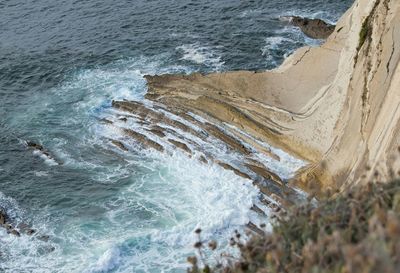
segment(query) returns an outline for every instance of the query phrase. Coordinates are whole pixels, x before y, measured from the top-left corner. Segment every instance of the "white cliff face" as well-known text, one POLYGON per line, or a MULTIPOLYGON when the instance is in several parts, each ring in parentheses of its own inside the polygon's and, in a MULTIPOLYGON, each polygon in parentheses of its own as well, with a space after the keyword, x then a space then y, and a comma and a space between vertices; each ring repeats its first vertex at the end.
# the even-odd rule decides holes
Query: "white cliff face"
MULTIPOLYGON (((389 168, 393 163, 390 159, 392 153, 397 150, 399 138, 399 97, 400 93, 399 72, 400 10, 400 1, 378 0, 376 1, 359 1, 354 4, 351 12, 341 21, 349 25, 349 33, 346 38, 345 46, 340 57, 342 65, 338 65, 338 78, 332 84, 344 91, 342 96, 335 96, 344 98, 344 103, 339 108, 339 115, 332 134, 335 138, 331 149, 324 152, 323 163, 318 165, 326 167, 329 175, 333 175, 333 181, 340 185, 344 182, 360 181, 361 174, 365 172, 367 166, 371 171, 366 178, 378 169, 383 174, 390 174, 389 168)), ((338 37, 333 37, 328 43, 335 41, 338 37)))
POLYGON ((300 112, 307 113, 303 120, 290 122, 294 130, 291 136, 294 141, 298 141, 306 146, 316 150, 320 153, 320 158, 310 158, 314 162, 303 174, 303 180, 310 180, 313 176, 326 185, 340 186, 345 182, 349 183, 358 180, 367 167, 372 170, 369 176, 379 167, 382 174, 389 174, 388 167, 394 164, 388 161, 392 151, 397 150, 398 142, 398 111, 400 88, 397 78, 400 46, 396 43, 400 38, 400 2, 387 0, 361 0, 355 2, 353 6, 340 20, 333 35, 320 48, 312 49, 305 55, 300 51, 294 54, 281 68, 277 69, 277 73, 290 73, 293 69, 293 65, 302 67, 307 75, 313 74, 312 78, 301 78, 306 82, 313 81, 313 77, 327 84, 320 88, 307 90, 307 88, 302 89, 299 94, 312 94, 303 105, 300 112), (331 79, 331 74, 324 72, 324 65, 330 67, 335 76, 331 79), (319 60, 326 61, 322 66, 319 60), (298 61, 299 54, 302 59, 298 61), (323 50, 335 52, 329 53, 323 50))

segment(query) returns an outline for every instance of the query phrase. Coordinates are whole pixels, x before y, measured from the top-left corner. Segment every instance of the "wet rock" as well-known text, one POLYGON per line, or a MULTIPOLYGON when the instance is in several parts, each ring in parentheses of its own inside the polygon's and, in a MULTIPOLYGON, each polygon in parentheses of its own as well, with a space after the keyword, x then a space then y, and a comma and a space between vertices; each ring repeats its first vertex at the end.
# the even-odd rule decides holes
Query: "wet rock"
POLYGON ((262 209, 255 205, 252 205, 254 206, 250 209, 260 215, 265 215, 265 213, 262 209))
POLYGON ((37 151, 41 153, 49 159, 54 161, 56 164, 60 165, 63 163, 58 161, 43 147, 43 146, 34 142, 30 141, 26 141, 26 143, 27 147, 37 151))
POLYGON ((185 112, 179 112, 181 113, 177 113, 177 115, 194 124, 201 124, 201 122, 200 122, 196 119, 187 113, 185 112))
POLYGON ((280 187, 286 187, 285 183, 281 180, 279 176, 270 171, 265 167, 263 167, 256 165, 253 163, 246 163, 245 166, 255 173, 268 180, 269 181, 273 182, 275 184, 280 187))
POLYGON ((8 217, 5 212, 0 209, 0 226, 7 230, 7 233, 10 234, 14 235, 18 237, 20 236, 20 233, 9 223, 7 219, 8 217))
POLYGON ((29 141, 26 142, 26 143, 28 147, 41 151, 44 151, 44 149, 42 145, 29 141))
POLYGON ((10 234, 14 235, 18 237, 20 237, 20 233, 10 224, 9 223, 5 223, 0 226, 6 229, 8 234, 10 234))
POLYGON ((256 234, 261 235, 259 236, 264 236, 265 234, 265 233, 261 228, 257 227, 254 223, 250 222, 245 226, 248 228, 248 229, 256 234))
POLYGON ((120 117, 119 119, 120 121, 127 122, 127 118, 125 117, 120 117))
POLYGON ((0 211, 0 225, 4 225, 6 222, 6 215, 1 209, 0 211))
POLYGON ((13 229, 11 229, 8 233, 13 235, 19 237, 21 236, 19 232, 17 230, 13 229))
POLYGON ((37 239, 44 242, 48 242, 50 237, 47 235, 40 235, 42 236, 37 236, 36 239, 37 239))
MULTIPOLYGON (((290 199, 289 199, 279 195, 264 185, 258 182, 254 182, 254 185, 258 187, 261 193, 262 193, 281 205, 282 206, 286 208, 294 204, 293 203, 290 199)), ((260 201, 264 204, 268 206, 273 208, 274 204, 262 197, 260 201)))
MULTIPOLYGON (((227 128, 222 128, 213 124, 216 119, 214 116, 210 122, 203 121, 209 119, 197 112, 193 112, 204 118, 201 121, 192 117, 185 108, 175 105, 172 107, 154 105, 150 107, 140 102, 132 101, 113 101, 113 107, 124 112, 128 115, 134 115, 136 120, 148 122, 144 129, 153 135, 139 133, 130 129, 120 128, 124 133, 146 147, 150 147, 164 152, 164 147, 151 139, 159 140, 155 137, 163 138, 175 146, 191 155, 193 152, 191 148, 204 154, 197 159, 206 164, 211 163, 215 163, 227 170, 233 171, 236 175, 250 180, 257 179, 252 183, 258 186, 261 192, 270 197, 284 207, 282 192, 286 186, 279 176, 270 171, 261 163, 251 159, 253 151, 261 151, 277 161, 281 159, 269 149, 259 145, 255 147, 256 141, 240 135, 240 133, 235 134, 235 130, 227 128), (235 167, 225 162, 214 160, 212 155, 205 153, 200 145, 191 139, 185 137, 186 133, 199 137, 202 141, 209 141, 208 137, 211 136, 223 142, 232 150, 242 155, 244 163, 240 163, 240 165, 235 167), (175 136, 172 138, 165 138, 169 135, 175 136)), ((247 118, 246 114, 231 108, 225 107, 232 116, 234 120, 247 118)), ((264 127, 260 127, 258 121, 250 121, 260 133, 264 133, 264 127)), ((260 214, 265 214, 259 207, 255 206, 251 209, 260 214)))
POLYGON ((139 102, 133 101, 113 101, 112 106, 117 109, 138 115, 141 119, 147 122, 151 122, 153 124, 164 124, 191 134, 200 138, 204 140, 204 136, 192 128, 177 120, 172 119, 168 117, 162 113, 146 107, 146 106, 139 102))
POLYGON ((101 118, 103 119, 99 120, 103 123, 108 124, 113 124, 113 122, 105 118, 101 118))
POLYGON ((117 140, 110 140, 111 143, 115 146, 119 148, 124 151, 128 151, 128 150, 123 143, 117 140))
POLYGON ((31 236, 32 235, 36 232, 34 229, 28 229, 27 231, 26 229, 26 234, 31 236))
POLYGON ((260 192, 267 196, 272 196, 274 194, 269 188, 265 186, 260 183, 256 182, 252 183, 259 188, 260 192))
POLYGON ((251 177, 247 174, 242 172, 228 164, 223 162, 217 161, 216 162, 217 164, 224 168, 224 169, 233 171, 235 174, 244 178, 252 180, 251 179, 251 177))
POLYGON ((45 255, 50 253, 54 251, 55 251, 55 247, 50 245, 44 245, 46 246, 41 246, 38 250, 39 255, 45 255))
POLYGON ((163 128, 162 128, 158 126, 155 126, 153 127, 149 130, 148 131, 161 138, 165 137, 167 135, 164 132, 163 128))
POLYGON ((134 131, 130 129, 123 129, 124 133, 142 144, 143 146, 152 148, 158 151, 162 152, 164 151, 164 147, 156 142, 150 139, 144 135, 140 133, 134 131))
POLYGON ((225 143, 233 149, 243 154, 247 155, 251 154, 251 151, 244 146, 240 141, 235 138, 228 135, 216 126, 212 124, 206 122, 205 127, 206 131, 215 137, 219 139, 225 143))
POLYGON ((269 207, 272 203, 272 202, 266 199, 262 196, 260 196, 259 199, 262 204, 267 207, 269 207))
POLYGON ((203 164, 208 164, 208 162, 206 158, 202 155, 202 156, 199 157, 200 162, 205 163, 203 164))
POLYGON ((312 19, 295 16, 291 16, 293 17, 289 17, 289 23, 294 26, 296 26, 300 28, 304 34, 311 38, 316 39, 327 39, 333 32, 335 28, 335 25, 331 25, 320 19, 312 19))
POLYGON ((19 223, 17 227, 21 233, 24 233, 28 235, 33 235, 36 231, 29 226, 28 224, 24 223, 19 223))
POLYGON ((188 146, 184 143, 171 139, 168 139, 168 141, 177 147, 181 149, 191 155, 192 153, 192 152, 188 146))
POLYGON ((11 234, 15 236, 20 237, 22 232, 23 233, 28 235, 32 235, 37 232, 33 228, 32 230, 31 226, 23 222, 18 224, 17 227, 13 226, 11 222, 9 222, 7 214, 2 210, 0 208, 0 227, 6 229, 8 234, 11 234))
POLYGON ((133 101, 113 101, 112 104, 113 108, 124 111, 130 113, 131 113, 141 118, 141 120, 145 121, 149 121, 163 119, 164 116, 165 115, 152 109, 146 107, 146 106, 139 102, 133 101))

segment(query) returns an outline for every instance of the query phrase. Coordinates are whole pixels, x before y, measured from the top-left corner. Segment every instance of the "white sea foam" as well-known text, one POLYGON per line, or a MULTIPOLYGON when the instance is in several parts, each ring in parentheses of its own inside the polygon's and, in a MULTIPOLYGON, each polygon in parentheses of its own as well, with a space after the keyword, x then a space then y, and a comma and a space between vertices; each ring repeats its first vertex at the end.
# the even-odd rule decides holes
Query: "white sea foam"
MULTIPOLYGON (((52 122, 59 124, 58 129, 63 133, 49 139, 47 148, 67 166, 89 170, 96 170, 95 179, 97 180, 107 176, 106 181, 110 182, 120 177, 124 177, 127 173, 122 166, 112 167, 99 164, 96 157, 88 158, 91 153, 98 153, 90 149, 102 142, 92 129, 98 122, 93 117, 101 117, 102 113, 110 107, 112 100, 142 100, 146 90, 146 81, 143 76, 147 74, 180 73, 188 73, 192 70, 186 67, 177 65, 164 66, 163 61, 170 56, 159 55, 152 58, 142 57, 119 61, 104 67, 92 69, 80 70, 71 75, 68 81, 48 91, 47 99, 43 101, 43 96, 39 95, 35 98, 34 109, 30 110, 33 114, 45 116, 42 111, 52 111, 52 122), (70 145, 73 138, 74 144, 70 145)), ((49 138, 45 131, 42 136, 36 136, 40 140, 49 138)), ((46 159, 46 163, 53 165, 51 160, 46 159)), ((42 123, 47 121, 43 119, 42 123)), ((38 156, 44 156, 38 153, 38 156)))
POLYGON ((34 175, 38 177, 44 177, 49 176, 49 173, 45 171, 34 171, 34 175))
POLYGON ((0 191, 0 208, 3 209, 10 218, 18 220, 24 212, 20 209, 18 204, 15 199, 6 195, 0 191))
MULTIPOLYGON (((69 105, 60 119, 67 129, 79 128, 68 141, 60 136, 54 137, 48 147, 64 162, 64 167, 90 173, 90 179, 103 184, 122 183, 119 193, 91 201, 107 212, 93 218, 89 215, 78 217, 55 216, 36 220, 35 228, 43 233, 52 235, 51 242, 46 243, 24 235, 20 239, 2 233, 2 239, 11 251, 9 255, 14 258, 3 263, 4 267, 34 272, 51 272, 55 267, 61 272, 132 272, 169 272, 184 271, 187 265, 184 257, 193 253, 192 245, 196 240, 193 231, 201 226, 203 239, 217 239, 225 250, 227 240, 236 229, 240 230, 250 221, 257 222, 257 215, 249 209, 257 201, 258 191, 249 180, 244 179, 216 165, 200 164, 196 152, 191 159, 182 151, 164 143, 168 153, 160 153, 151 149, 144 150, 112 126, 98 124, 98 119, 104 117, 149 136, 153 140, 160 141, 146 132, 144 126, 132 121, 125 123, 117 120, 118 111, 108 108, 111 99, 130 99, 143 101, 146 84, 142 75, 186 70, 179 67, 159 68, 157 64, 116 63, 110 70, 105 68, 81 71, 68 82, 54 90, 53 99, 61 105, 69 105), (129 149, 130 153, 122 153, 117 149, 105 150, 109 138, 121 140, 129 149), (54 251, 48 251, 51 247, 55 247, 54 251)), ((222 142, 212 138, 205 142, 174 127, 178 133, 202 146, 203 150, 212 152, 225 160, 238 160, 237 155, 229 150, 222 142)), ((72 208, 71 215, 79 215, 79 208, 72 208)), ((37 172, 39 176, 45 174, 37 172)))
POLYGON ((251 9, 243 11, 239 14, 240 19, 241 18, 249 17, 253 18, 257 15, 260 15, 263 11, 260 9, 251 9))
POLYGON ((114 246, 109 249, 103 253, 103 255, 99 258, 95 264, 95 265, 91 266, 87 272, 88 273, 99 273, 108 272, 114 269, 119 265, 120 261, 120 256, 121 254, 119 248, 115 246, 114 246))
MULTIPOLYGON (((232 235, 234 230, 241 230, 250 220, 256 221, 257 216, 249 208, 257 201, 258 191, 250 181, 236 176, 233 172, 225 170, 219 166, 202 164, 194 158, 190 159, 178 150, 169 155, 147 150, 146 157, 142 156, 131 162, 133 167, 145 168, 145 172, 137 173, 134 177, 134 182, 122 188, 119 193, 112 198, 96 201, 108 211, 100 220, 93 221, 85 218, 71 219, 63 223, 62 233, 52 235, 59 245, 48 244, 24 235, 19 239, 6 234, 3 242, 13 251, 9 254, 15 258, 14 262, 9 261, 3 265, 16 270, 18 265, 22 271, 26 269, 32 272, 52 272, 53 268, 58 268, 59 272, 129 272, 133 269, 137 272, 169 272, 184 271, 187 265, 184 257, 193 254, 192 244, 197 240, 193 231, 198 227, 202 228, 202 239, 218 239, 221 251, 227 248, 227 239, 232 235), (40 255, 48 247, 55 246, 55 251, 40 255), (20 257, 25 250, 29 251, 27 255, 20 257)), ((52 233, 47 226, 55 224, 48 223, 37 228, 42 232, 52 233)), ((12 207, 18 207, 15 203, 12 207)))
MULTIPOLYGON (((157 216, 155 220, 165 226, 161 229, 150 229, 148 235, 152 246, 143 252, 135 252, 133 256, 125 260, 125 264, 120 268, 135 268, 144 270, 148 266, 152 267, 158 264, 162 269, 172 265, 179 268, 183 268, 187 265, 183 258, 193 252, 191 245, 196 241, 194 230, 201 226, 203 239, 220 239, 223 246, 235 229, 239 230, 256 215, 249 209, 257 199, 258 190, 252 186, 251 182, 237 176, 232 172, 225 170, 219 166, 202 164, 195 159, 188 159, 186 155, 177 151, 170 156, 148 151, 148 157, 155 157, 153 163, 143 162, 144 166, 154 174, 146 178, 144 183, 130 186, 119 195, 117 200, 113 202, 115 210, 109 211, 110 222, 117 222, 120 217, 130 211, 129 207, 134 206, 157 216), (168 249, 169 255, 164 255, 163 252, 168 249), (157 189, 157 191, 149 191, 149 189, 157 189)), ((132 219, 123 224, 129 226, 137 225, 132 219)), ((121 237, 126 238, 126 231, 121 237)))
MULTIPOLYGON (((0 267, 0 272, 54 272, 54 269, 49 266, 55 262, 54 257, 47 255, 52 251, 55 246, 52 242, 44 242, 36 239, 36 235, 30 236, 23 234, 19 237, 11 234, 8 234, 4 228, 0 227, 0 242, 1 246, 0 267)), ((46 224, 42 220, 44 219, 38 219, 37 215, 33 217, 27 214, 24 209, 21 208, 16 200, 11 197, 6 196, 0 191, 0 207, 5 210, 10 221, 15 227, 20 223, 29 220, 32 222, 34 229, 40 230, 40 232, 46 232, 47 230, 46 224)))
POLYGON ((60 164, 53 159, 53 158, 46 154, 41 151, 37 150, 35 150, 34 149, 33 154, 39 157, 44 160, 45 163, 50 166, 56 166, 60 164))
POLYGON ((176 48, 179 52, 180 50, 183 54, 181 59, 193 62, 197 64, 201 64, 212 68, 216 70, 222 70, 224 63, 218 53, 217 48, 202 46, 197 43, 193 44, 187 44, 180 46, 176 48))
POLYGON ((261 49, 262 53, 262 54, 266 59, 266 61, 274 66, 278 65, 276 58, 277 53, 275 52, 278 50, 283 50, 290 47, 290 45, 294 43, 295 41, 290 38, 282 36, 270 36, 265 39, 265 46, 261 49))

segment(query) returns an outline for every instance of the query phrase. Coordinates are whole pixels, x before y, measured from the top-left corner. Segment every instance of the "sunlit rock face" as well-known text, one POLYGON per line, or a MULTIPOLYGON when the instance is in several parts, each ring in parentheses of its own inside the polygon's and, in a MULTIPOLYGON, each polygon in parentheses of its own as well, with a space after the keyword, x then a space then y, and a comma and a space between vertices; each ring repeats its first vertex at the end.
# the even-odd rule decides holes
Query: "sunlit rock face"
POLYGON ((399 144, 399 123, 400 75, 399 66, 400 48, 397 43, 400 39, 400 2, 392 0, 358 0, 353 6, 338 22, 333 33, 324 44, 318 47, 307 47, 299 49, 277 69, 258 73, 243 71, 207 74, 147 76, 148 88, 147 98, 170 108, 182 111, 191 111, 206 119, 213 119, 220 123, 228 124, 241 130, 255 139, 283 149, 310 162, 308 167, 299 172, 298 180, 314 180, 325 186, 340 187, 347 181, 354 181, 368 164, 371 170, 378 168, 385 170, 390 162, 390 154, 399 144))

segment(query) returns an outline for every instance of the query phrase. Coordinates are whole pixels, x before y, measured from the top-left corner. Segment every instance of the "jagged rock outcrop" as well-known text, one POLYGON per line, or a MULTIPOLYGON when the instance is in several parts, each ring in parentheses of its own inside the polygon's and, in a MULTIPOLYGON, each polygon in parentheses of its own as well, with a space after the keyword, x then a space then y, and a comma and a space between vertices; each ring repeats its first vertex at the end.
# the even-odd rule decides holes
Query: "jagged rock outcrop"
POLYGON ((0 228, 2 228, 6 229, 7 233, 19 237, 21 236, 21 233, 29 235, 33 235, 36 231, 33 229, 27 224, 22 222, 18 224, 17 228, 11 223, 9 218, 5 211, 0 208, 0 228))
POLYGON ((307 160, 310 164, 297 175, 297 181, 313 180, 326 187, 341 187, 348 181, 359 181, 368 164, 370 171, 366 178, 373 175, 373 170, 379 169, 383 173, 390 173, 389 166, 393 165, 391 154, 400 145, 400 68, 399 64, 400 52, 400 2, 396 0, 357 0, 339 21, 333 33, 323 45, 314 48, 306 47, 299 49, 277 69, 258 73, 246 71, 207 74, 147 76, 148 84, 147 98, 176 109, 188 109, 205 118, 211 118, 237 127, 259 140, 267 142, 307 160))
POLYGON ((335 25, 332 25, 320 19, 315 19, 305 18, 296 16, 292 16, 288 18, 289 23, 294 26, 299 27, 304 34, 309 37, 315 39, 326 39, 333 33, 335 29, 335 25))
POLYGON ((62 165, 62 162, 61 162, 57 160, 52 156, 48 150, 47 150, 41 145, 31 141, 26 141, 26 146, 36 152, 43 156, 46 159, 52 161, 53 164, 56 165, 62 165))

